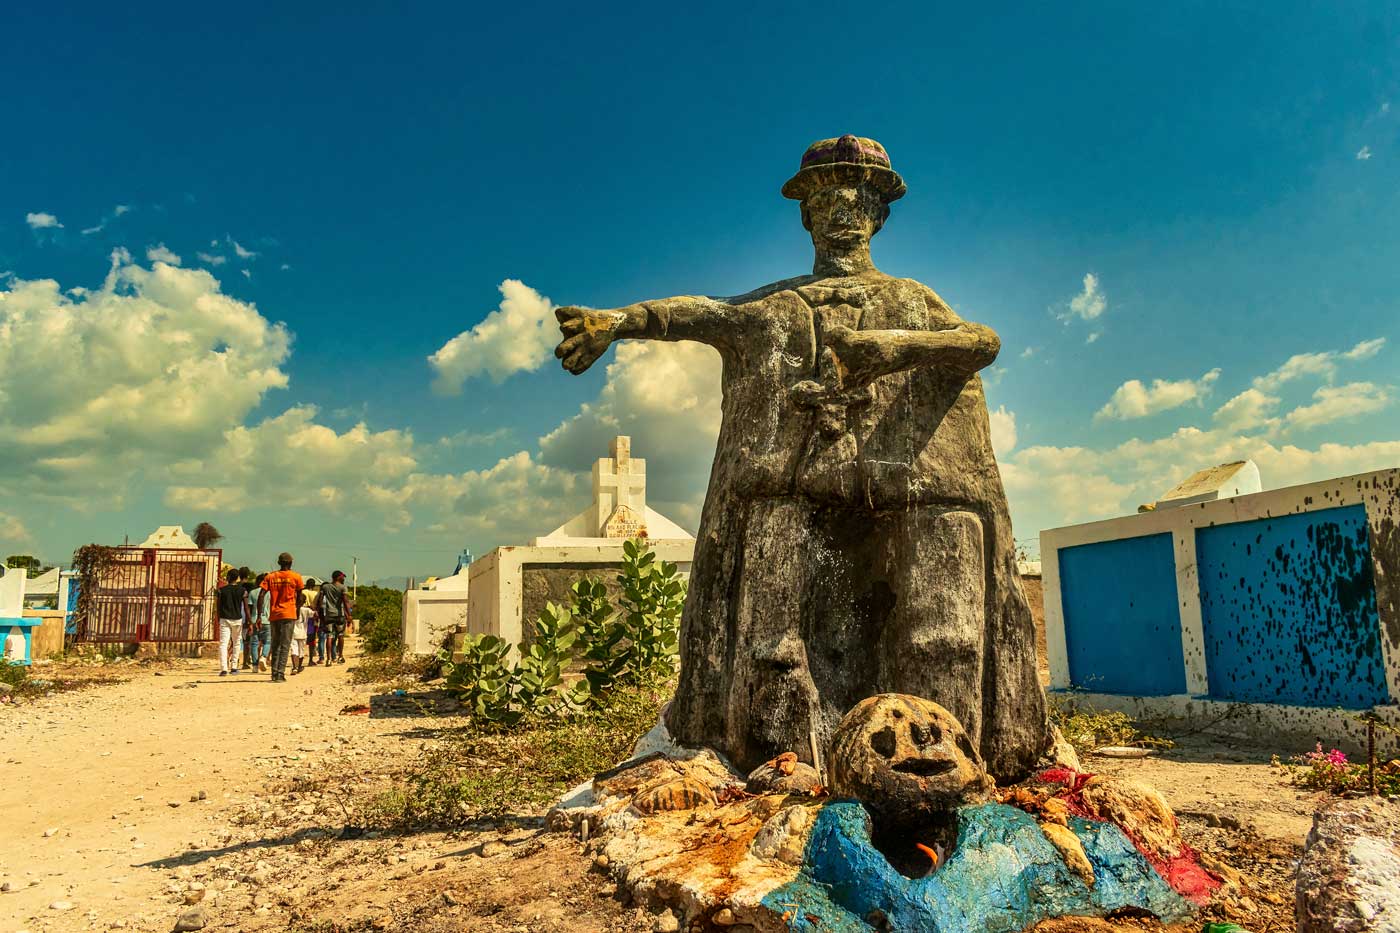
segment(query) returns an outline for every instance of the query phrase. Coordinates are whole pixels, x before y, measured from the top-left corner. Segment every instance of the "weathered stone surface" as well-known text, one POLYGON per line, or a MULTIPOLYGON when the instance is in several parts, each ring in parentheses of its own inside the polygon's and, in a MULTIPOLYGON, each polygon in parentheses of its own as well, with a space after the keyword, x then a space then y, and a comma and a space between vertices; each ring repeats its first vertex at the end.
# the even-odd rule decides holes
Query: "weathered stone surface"
POLYGON ((842 721, 834 734, 829 755, 833 795, 853 798, 861 802, 876 820, 888 826, 917 826, 950 816, 957 807, 985 802, 992 786, 982 761, 961 725, 947 710, 930 701, 904 695, 882 695, 863 700, 842 721))
POLYGON ((820 775, 814 767, 798 760, 795 754, 790 752, 762 764, 749 773, 745 789, 750 793, 806 794, 818 790, 821 785, 820 775))
POLYGON ((716 347, 724 362, 723 421, 702 518, 683 621, 681 683, 666 720, 677 741, 715 747, 746 771, 790 748, 809 761, 810 733, 824 746, 845 712, 867 696, 892 691, 933 698, 959 718, 995 775, 1010 779, 1027 774, 1046 747, 1044 695, 1037 680, 1031 616, 1017 576, 1011 524, 991 442, 985 398, 977 372, 995 359, 1000 343, 990 328, 962 321, 927 285, 882 274, 871 263, 868 244, 905 188, 878 142, 844 137, 814 145, 785 191, 798 199, 817 254, 812 274, 777 282, 736 298, 674 297, 603 311, 566 306, 557 311, 564 337, 556 352, 571 373, 588 369, 616 339, 696 340, 716 347))
POLYGON ((522 631, 527 641, 533 641, 533 624, 548 602, 552 602, 557 606, 567 606, 571 598, 570 588, 580 579, 588 578, 600 581, 604 584, 609 599, 617 602, 621 589, 615 581, 620 565, 589 563, 567 564, 530 564, 521 569, 521 607, 522 631))
POLYGON ((1366 798, 1335 803, 1317 812, 1299 865, 1296 892, 1296 917, 1298 933, 1397 933, 1400 929, 1400 801, 1366 798))
POLYGON ((1164 798, 1155 788, 1139 782, 1097 774, 1082 789, 1080 800, 1090 816, 1115 823, 1139 844, 1161 859, 1172 859, 1180 853, 1182 842, 1176 817, 1164 798))
POLYGON ((758 858, 780 861, 797 867, 801 864, 804 851, 818 808, 810 805, 796 805, 785 808, 770 818, 755 836, 750 848, 751 853, 758 858))
POLYGON ((713 806, 716 801, 715 794, 707 785, 690 776, 682 776, 673 779, 660 781, 642 788, 634 797, 632 804, 640 813, 649 814, 664 811, 691 810, 703 806, 713 806))
POLYGON ((1040 827, 1044 835, 1059 852, 1064 859, 1068 867, 1088 885, 1092 886, 1094 882, 1093 868, 1084 850, 1082 842, 1076 834, 1065 825, 1055 822, 1041 822, 1040 827))

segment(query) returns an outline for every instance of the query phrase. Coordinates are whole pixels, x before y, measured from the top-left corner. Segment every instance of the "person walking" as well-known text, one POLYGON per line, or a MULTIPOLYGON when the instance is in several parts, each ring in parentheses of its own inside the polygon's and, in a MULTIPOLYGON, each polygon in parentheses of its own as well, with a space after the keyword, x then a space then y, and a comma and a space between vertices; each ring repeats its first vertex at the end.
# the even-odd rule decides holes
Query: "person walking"
POLYGON ((242 652, 243 628, 248 617, 246 592, 241 583, 238 569, 230 569, 226 576, 226 583, 218 589, 216 596, 220 632, 219 655, 221 677, 239 673, 239 662, 242 652))
POLYGON ((254 589, 250 595, 250 610, 252 618, 251 628, 252 634, 251 642, 253 647, 252 664, 260 673, 268 670, 271 652, 271 629, 269 612, 271 601, 271 594, 261 587, 267 573, 257 575, 254 589))
POLYGON ((322 584, 317 599, 317 609, 321 620, 319 629, 324 663, 344 663, 344 636, 351 619, 350 604, 343 571, 333 571, 330 581, 322 584))
POLYGON ((293 558, 290 553, 283 552, 278 557, 279 570, 269 573, 263 580, 262 587, 269 595, 269 619, 272 630, 271 682, 286 682, 286 670, 293 630, 298 614, 300 599, 304 584, 300 575, 292 570, 293 558))
POLYGON ((309 639, 315 625, 315 612, 309 592, 303 592, 301 596, 301 607, 293 629, 291 654, 293 659, 291 674, 295 675, 301 673, 306 667, 310 651, 308 647, 309 639))

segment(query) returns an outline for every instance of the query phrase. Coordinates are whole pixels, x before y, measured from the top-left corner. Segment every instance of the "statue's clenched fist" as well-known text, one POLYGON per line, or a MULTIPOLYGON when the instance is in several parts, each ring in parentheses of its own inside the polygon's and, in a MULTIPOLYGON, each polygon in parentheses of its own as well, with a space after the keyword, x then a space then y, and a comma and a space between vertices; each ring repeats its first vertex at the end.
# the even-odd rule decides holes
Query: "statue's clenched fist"
POLYGON ((608 348, 617 335, 617 331, 626 318, 625 313, 619 310, 598 310, 572 306, 556 308, 555 314, 564 337, 555 349, 555 354, 562 362, 565 369, 576 375, 586 371, 608 348))

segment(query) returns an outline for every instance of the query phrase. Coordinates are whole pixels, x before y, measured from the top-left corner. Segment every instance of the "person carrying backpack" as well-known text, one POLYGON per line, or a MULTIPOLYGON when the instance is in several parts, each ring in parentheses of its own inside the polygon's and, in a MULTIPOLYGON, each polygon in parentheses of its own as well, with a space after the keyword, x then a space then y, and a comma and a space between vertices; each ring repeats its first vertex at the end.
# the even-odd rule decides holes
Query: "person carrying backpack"
POLYGON ((321 621, 320 634, 324 663, 344 663, 344 636, 351 621, 351 611, 347 588, 344 583, 345 574, 338 570, 333 573, 330 581, 322 584, 316 600, 316 607, 321 621))

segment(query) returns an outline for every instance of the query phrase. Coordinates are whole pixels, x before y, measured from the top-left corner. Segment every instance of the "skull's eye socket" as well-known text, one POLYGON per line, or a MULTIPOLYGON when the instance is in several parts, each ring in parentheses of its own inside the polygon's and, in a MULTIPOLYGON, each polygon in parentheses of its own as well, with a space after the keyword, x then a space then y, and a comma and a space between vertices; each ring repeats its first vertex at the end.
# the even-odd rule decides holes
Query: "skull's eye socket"
POLYGON ((934 724, 925 725, 920 723, 913 723, 910 729, 911 738, 916 747, 925 748, 939 744, 942 739, 941 730, 934 724))
POLYGON ((887 726, 871 736, 871 746, 878 754, 887 759, 892 758, 896 752, 897 739, 893 728, 887 726))

